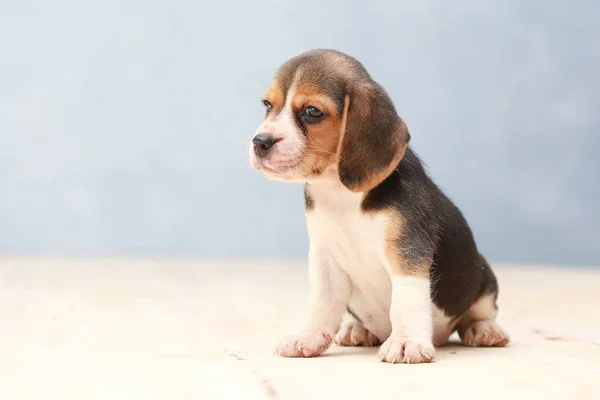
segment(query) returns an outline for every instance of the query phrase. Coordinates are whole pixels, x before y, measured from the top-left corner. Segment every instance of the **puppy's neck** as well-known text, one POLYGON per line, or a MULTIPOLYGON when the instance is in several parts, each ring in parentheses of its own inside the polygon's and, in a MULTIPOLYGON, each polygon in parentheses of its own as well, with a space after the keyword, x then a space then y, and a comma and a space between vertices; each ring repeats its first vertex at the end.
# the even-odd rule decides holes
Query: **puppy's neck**
POLYGON ((331 167, 326 170, 318 177, 308 182, 306 187, 307 193, 314 201, 316 208, 324 207, 329 210, 342 210, 346 209, 350 210, 359 207, 364 197, 364 193, 360 193, 352 192, 341 183, 337 168, 331 167))

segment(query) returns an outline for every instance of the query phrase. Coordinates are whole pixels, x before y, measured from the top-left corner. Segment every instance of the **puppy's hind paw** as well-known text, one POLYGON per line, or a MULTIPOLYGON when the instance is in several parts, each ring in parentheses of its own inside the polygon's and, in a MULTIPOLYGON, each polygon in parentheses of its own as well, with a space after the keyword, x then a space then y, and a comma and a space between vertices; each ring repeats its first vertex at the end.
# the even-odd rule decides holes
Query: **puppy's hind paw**
POLYGON ((472 323, 464 332, 462 336, 463 345, 474 347, 482 346, 495 347, 504 347, 508 345, 510 341, 508 334, 506 334, 496 322, 492 320, 480 320, 472 323))
POLYGON ((335 343, 341 346, 368 346, 366 347, 375 346, 381 344, 380 340, 360 323, 356 321, 344 321, 334 339, 335 343))

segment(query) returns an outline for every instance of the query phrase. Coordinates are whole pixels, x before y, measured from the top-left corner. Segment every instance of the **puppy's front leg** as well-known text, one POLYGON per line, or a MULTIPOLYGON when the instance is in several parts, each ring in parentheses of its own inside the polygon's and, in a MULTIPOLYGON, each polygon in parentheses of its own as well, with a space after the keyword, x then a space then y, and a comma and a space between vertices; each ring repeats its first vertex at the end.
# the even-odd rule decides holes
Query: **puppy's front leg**
POLYGON ((316 357, 323 353, 330 345, 340 325, 342 316, 345 311, 350 294, 350 283, 348 277, 338 266, 336 261, 326 252, 314 250, 312 246, 309 255, 309 277, 310 285, 308 321, 303 332, 286 338, 279 345, 276 350, 276 354, 285 357, 316 357))
MULTIPOLYGON (((434 356, 434 347, 432 341, 433 322, 431 312, 430 283, 429 277, 424 274, 409 274, 396 268, 391 270, 392 296, 390 314, 392 329, 390 337, 384 342, 380 348, 379 354, 382 361, 393 363, 417 363, 430 362, 434 356)), ((425 266, 419 271, 427 271, 429 267, 425 266)))

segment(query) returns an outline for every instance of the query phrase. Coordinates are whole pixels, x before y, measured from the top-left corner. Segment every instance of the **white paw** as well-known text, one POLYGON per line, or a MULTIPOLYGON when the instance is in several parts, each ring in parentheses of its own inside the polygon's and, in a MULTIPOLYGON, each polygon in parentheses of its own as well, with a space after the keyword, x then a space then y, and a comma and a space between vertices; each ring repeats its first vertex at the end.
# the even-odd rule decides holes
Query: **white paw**
POLYGON ((316 357, 322 354, 330 346, 332 339, 330 335, 322 332, 315 333, 306 333, 290 336, 281 341, 277 347, 275 353, 276 355, 284 357, 316 357))
POLYGON ((372 333, 366 329, 363 325, 356 321, 344 321, 334 339, 335 343, 342 346, 377 346, 382 342, 372 333))
POLYGON ((430 340, 428 341, 421 341, 409 338, 401 337, 396 337, 390 336, 382 345, 379 351, 379 355, 382 361, 392 363, 405 363, 409 364, 424 363, 432 361, 435 353, 434 347, 430 340))
POLYGON ((510 342, 510 338, 500 327, 495 321, 491 320, 474 321, 465 331, 462 338, 463 342, 466 346, 470 346, 474 347, 481 346, 505 347, 510 342))

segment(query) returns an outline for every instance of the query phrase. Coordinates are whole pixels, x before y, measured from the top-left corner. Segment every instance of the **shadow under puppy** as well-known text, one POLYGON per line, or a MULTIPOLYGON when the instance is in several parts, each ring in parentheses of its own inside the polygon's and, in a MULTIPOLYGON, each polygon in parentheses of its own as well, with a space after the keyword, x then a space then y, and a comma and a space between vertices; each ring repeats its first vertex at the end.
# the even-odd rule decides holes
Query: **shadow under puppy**
POLYGON ((435 346, 443 345, 456 329, 464 344, 470 346, 506 346, 510 339, 496 322, 498 286, 492 270, 477 248, 470 228, 459 210, 428 177, 418 157, 409 146, 410 134, 386 91, 373 80, 359 61, 338 51, 318 49, 303 53, 285 62, 278 70, 264 97, 266 116, 253 139, 250 148, 252 166, 272 179, 305 183, 306 218, 310 241, 309 260, 310 295, 307 325, 302 333, 287 338, 280 343, 275 353, 288 357, 314 357, 324 352, 334 340, 341 345, 381 345, 379 355, 383 361, 394 363, 418 363, 432 361, 435 346))

